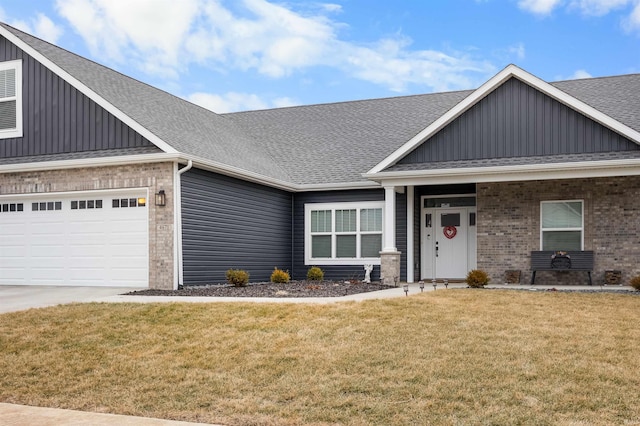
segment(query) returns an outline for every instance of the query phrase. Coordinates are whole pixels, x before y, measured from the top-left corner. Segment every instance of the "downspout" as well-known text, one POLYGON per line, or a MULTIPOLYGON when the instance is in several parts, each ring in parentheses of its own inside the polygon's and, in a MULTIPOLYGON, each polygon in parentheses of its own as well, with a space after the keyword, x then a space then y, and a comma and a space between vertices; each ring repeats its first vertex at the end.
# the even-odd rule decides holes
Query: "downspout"
POLYGON ((178 266, 173 270, 177 279, 174 280, 174 290, 182 287, 184 282, 183 259, 182 219, 181 196, 181 175, 191 169, 194 166, 192 160, 188 160, 187 165, 181 169, 178 169, 178 163, 174 163, 176 164, 174 199, 174 222, 176 225, 174 235, 174 253, 177 260, 174 265, 178 266))

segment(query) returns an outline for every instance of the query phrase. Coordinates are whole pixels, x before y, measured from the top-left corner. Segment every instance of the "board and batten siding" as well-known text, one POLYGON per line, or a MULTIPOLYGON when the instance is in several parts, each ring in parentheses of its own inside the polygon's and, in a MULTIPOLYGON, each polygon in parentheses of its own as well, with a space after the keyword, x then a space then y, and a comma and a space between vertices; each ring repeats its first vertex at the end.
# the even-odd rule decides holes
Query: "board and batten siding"
MULTIPOLYGON (((384 201, 384 189, 372 189, 370 190, 355 190, 296 193, 294 197, 294 213, 293 222, 294 226, 293 245, 293 278, 301 280, 306 278, 306 274, 311 265, 305 265, 305 204, 312 203, 330 203, 376 201, 384 201)), ((396 246, 401 253, 401 280, 406 280, 406 238, 407 234, 406 219, 406 194, 396 194, 396 246)), ((353 279, 362 280, 364 276, 364 269, 362 265, 318 265, 325 273, 324 277, 328 280, 346 280, 353 279)), ((380 265, 375 265, 371 275, 372 280, 376 281, 380 280, 380 265)))
POLYGON ((292 195, 288 192, 194 168, 181 177, 182 199, 182 224, 184 285, 200 285, 226 282, 225 274, 228 269, 243 269, 250 273, 250 282, 269 281, 274 266, 286 270, 292 270, 292 226, 291 221, 292 195))
POLYGON ((23 137, 2 139, 0 145, 0 158, 5 158, 126 148, 152 146, 153 144, 97 104, 5 38, 0 36, 0 61, 22 60, 23 137))
POLYGON ((511 78, 399 161, 400 165, 430 162, 553 155, 638 150, 640 146, 550 97, 516 78, 511 78))

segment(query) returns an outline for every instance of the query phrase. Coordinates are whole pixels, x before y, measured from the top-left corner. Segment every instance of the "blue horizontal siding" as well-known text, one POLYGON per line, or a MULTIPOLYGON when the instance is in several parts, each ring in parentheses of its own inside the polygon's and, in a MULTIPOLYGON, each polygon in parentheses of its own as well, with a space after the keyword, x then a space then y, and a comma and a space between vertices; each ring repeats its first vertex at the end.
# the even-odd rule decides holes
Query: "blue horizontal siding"
POLYGON ((290 193, 198 169, 193 169, 182 175, 182 225, 184 277, 184 285, 198 285, 226 282, 225 273, 230 268, 248 270, 252 282, 269 280, 274 267, 291 271, 291 215, 292 197, 290 193))

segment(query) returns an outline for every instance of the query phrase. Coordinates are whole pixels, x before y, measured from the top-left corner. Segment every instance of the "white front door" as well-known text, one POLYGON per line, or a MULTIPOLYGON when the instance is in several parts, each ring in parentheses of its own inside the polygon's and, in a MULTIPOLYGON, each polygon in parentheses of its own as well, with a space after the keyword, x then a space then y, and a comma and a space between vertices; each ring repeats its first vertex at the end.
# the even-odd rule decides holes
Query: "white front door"
POLYGON ((439 279, 464 279, 468 271, 476 267, 476 256, 475 207, 460 207, 458 208, 424 208, 422 212, 421 225, 421 279, 429 280, 434 278, 439 279))

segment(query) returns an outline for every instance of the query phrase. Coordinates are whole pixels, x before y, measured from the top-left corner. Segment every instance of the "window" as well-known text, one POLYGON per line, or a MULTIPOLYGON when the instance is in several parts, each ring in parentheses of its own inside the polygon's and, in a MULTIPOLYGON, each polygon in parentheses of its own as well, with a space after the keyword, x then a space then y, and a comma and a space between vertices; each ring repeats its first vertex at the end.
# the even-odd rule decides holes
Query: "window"
POLYGON ((74 200, 70 202, 71 210, 94 209, 102 209, 102 200, 74 200))
POLYGON ((380 252, 382 248, 383 202, 365 202, 361 203, 317 204, 305 204, 305 259, 307 264, 363 264, 368 263, 379 264, 380 252))
POLYGON ((9 138, 22 137, 22 98, 21 94, 22 84, 21 79, 22 75, 22 61, 16 61, 0 62, 0 138, 9 138))
POLYGON ((572 200, 570 201, 545 201, 541 203, 541 246, 542 250, 564 251, 579 251, 583 249, 583 232, 584 228, 583 213, 583 200, 572 200))
POLYGON ((0 204, 0 212, 4 213, 11 212, 22 212, 24 211, 24 207, 23 203, 2 203, 4 204, 0 204))
POLYGON ((62 210, 62 202, 60 201, 54 201, 50 202, 36 202, 32 203, 32 211, 49 211, 62 210))
POLYGON ((112 199, 112 208, 117 208, 140 207, 146 207, 146 198, 140 197, 142 198, 134 198, 126 199, 128 198, 118 199, 112 199))

